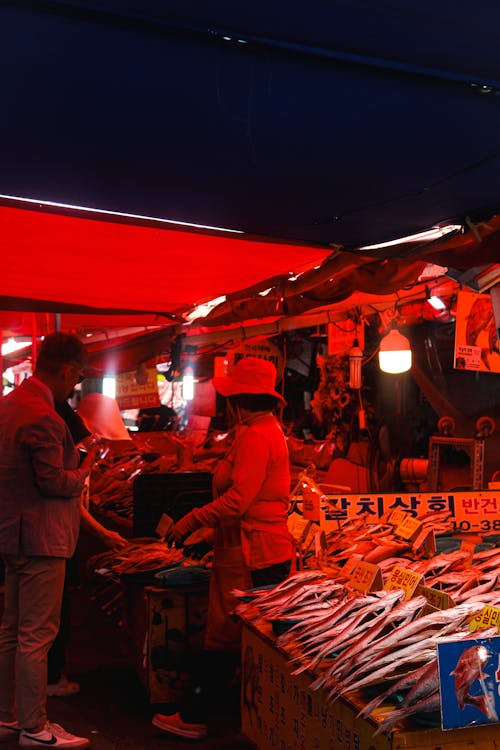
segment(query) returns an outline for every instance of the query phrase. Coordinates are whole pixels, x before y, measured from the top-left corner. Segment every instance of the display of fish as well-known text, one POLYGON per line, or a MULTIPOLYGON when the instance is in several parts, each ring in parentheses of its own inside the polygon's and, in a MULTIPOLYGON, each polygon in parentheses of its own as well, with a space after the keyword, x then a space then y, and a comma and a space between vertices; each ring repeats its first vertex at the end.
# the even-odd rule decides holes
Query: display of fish
MULTIPOLYGON (((472 555, 466 548, 444 551, 430 557, 394 535, 394 527, 382 522, 370 526, 357 520, 347 522, 326 537, 328 553, 326 559, 314 560, 317 566, 325 565, 326 581, 322 570, 300 572, 270 591, 257 592, 251 604, 260 617, 289 623, 286 631, 276 638, 276 645, 290 656, 293 676, 306 671, 313 675, 310 686, 314 690, 322 689, 330 700, 381 685, 380 694, 370 700, 359 713, 360 717, 373 716, 383 719, 376 733, 390 732, 398 722, 415 714, 440 709, 437 644, 456 640, 493 637, 498 631, 494 627, 471 634, 469 624, 489 604, 500 607, 500 553, 497 548, 483 549, 472 555), (362 592, 353 590, 349 584, 354 559, 377 563, 385 583, 394 567, 407 568, 423 577, 424 585, 449 594, 453 603, 448 609, 427 611, 427 599, 418 592, 406 601, 403 589, 362 592), (399 705, 389 705, 395 694, 399 705), (343 567, 349 560, 350 564, 344 574, 343 567)), ((477 704, 481 711, 480 698, 470 693, 470 679, 477 679, 461 665, 456 672, 464 702, 477 704)), ((440 519, 447 531, 448 512, 440 519)))
POLYGON ((411 705, 433 693, 438 689, 439 681, 439 674, 438 670, 437 659, 434 659, 429 662, 403 676, 388 687, 387 689, 376 696, 359 711, 358 717, 367 717, 379 706, 392 696, 400 694, 405 691, 408 691, 407 696, 415 689, 415 700, 410 700, 407 705, 411 705))
POLYGON ((498 587, 500 575, 500 570, 481 575, 477 583, 477 585, 469 588, 460 587, 459 591, 453 594, 453 598, 456 603, 463 602, 475 598, 480 598, 485 594, 496 591, 498 587))
MULTIPOLYGON (((326 655, 346 649, 364 633, 368 640, 367 631, 372 632, 374 627, 374 623, 382 620, 386 622, 390 617, 389 613, 396 603, 401 601, 405 593, 398 590, 384 592, 384 596, 359 597, 351 600, 351 610, 348 617, 344 617, 334 626, 318 635, 316 634, 309 638, 303 637, 299 653, 294 659, 302 664, 294 670, 293 675, 316 667, 326 655)), ((426 602, 422 597, 421 607, 426 602)))
MULTIPOLYGON (((336 681, 337 677, 343 676, 354 669, 369 651, 377 652, 377 645, 385 641, 385 635, 388 630, 396 629, 411 622, 416 615, 422 610, 426 603, 426 599, 420 596, 408 601, 400 601, 404 597, 400 596, 399 600, 393 599, 394 607, 391 611, 384 611, 377 617, 372 618, 369 629, 358 637, 354 638, 332 663, 331 667, 324 672, 320 682, 316 681, 318 687, 329 681, 336 681)), ((402 590, 396 590, 401 596, 402 590)))
MULTIPOLYGON (((310 604, 327 601, 336 598, 337 594, 343 595, 345 591, 344 587, 340 585, 320 571, 300 571, 271 589, 242 591, 234 588, 232 594, 243 602, 251 599, 252 608, 257 608, 261 615, 271 620, 277 617, 284 617, 298 607, 302 607, 310 604)), ((249 609, 243 604, 238 607, 238 611, 245 612, 249 609)))

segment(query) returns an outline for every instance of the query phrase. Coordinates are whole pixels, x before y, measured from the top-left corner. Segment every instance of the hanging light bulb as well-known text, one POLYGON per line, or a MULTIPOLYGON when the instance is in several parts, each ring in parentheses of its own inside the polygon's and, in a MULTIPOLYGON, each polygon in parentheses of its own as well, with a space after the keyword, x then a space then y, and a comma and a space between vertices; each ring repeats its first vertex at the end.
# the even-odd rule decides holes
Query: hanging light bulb
POLYGON ((387 335, 382 338, 379 349, 379 361, 380 369, 385 372, 394 374, 408 371, 411 367, 412 361, 412 354, 410 344, 408 339, 395 329, 391 329, 387 335))
POLYGON ((361 370, 363 353, 359 345, 358 339, 355 338, 352 347, 349 352, 349 387, 352 389, 361 389, 361 370))
POLYGON ((428 286, 426 286, 426 300, 436 311, 441 311, 446 309, 446 305, 439 296, 432 294, 428 286))
POLYGON ((194 374, 193 369, 190 365, 184 368, 182 384, 182 392, 184 400, 187 401, 193 400, 194 396, 194 374))

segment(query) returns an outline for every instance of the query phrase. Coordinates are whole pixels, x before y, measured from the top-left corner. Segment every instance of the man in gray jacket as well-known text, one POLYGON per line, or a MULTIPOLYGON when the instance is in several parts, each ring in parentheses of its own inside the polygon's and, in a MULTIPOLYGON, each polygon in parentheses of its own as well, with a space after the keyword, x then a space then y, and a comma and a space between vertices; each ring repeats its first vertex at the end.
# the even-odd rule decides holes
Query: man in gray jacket
POLYGON ((58 725, 48 722, 46 711, 47 653, 58 631, 66 561, 74 552, 79 532, 81 492, 96 456, 94 448, 81 464, 67 425, 54 409, 54 402, 64 401, 83 377, 87 359, 84 344, 72 334, 52 333, 41 344, 34 375, 0 400, 0 555, 5 565, 5 602, 0 634, 0 740, 18 737, 20 746, 30 747, 50 745, 63 749, 81 750, 90 744, 88 739, 72 735, 58 725))

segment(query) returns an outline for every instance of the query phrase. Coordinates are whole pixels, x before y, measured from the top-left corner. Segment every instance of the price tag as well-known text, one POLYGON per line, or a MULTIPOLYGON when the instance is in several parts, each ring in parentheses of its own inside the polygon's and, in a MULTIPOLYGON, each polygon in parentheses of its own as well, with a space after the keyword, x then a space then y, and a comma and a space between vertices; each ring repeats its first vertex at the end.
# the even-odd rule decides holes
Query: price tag
POLYGON ((424 617, 430 614, 441 611, 439 609, 433 606, 428 602, 427 603, 422 609, 420 612, 420 617, 424 617))
POLYGON ((354 555, 350 558, 349 558, 342 568, 341 570, 342 574, 346 576, 350 576, 350 575, 356 566, 362 559, 362 555, 354 555))
POLYGON ((407 515, 404 519, 395 530, 395 535, 399 536, 406 540, 413 541, 418 535, 422 527, 422 522, 411 516, 407 515))
POLYGON ((480 613, 473 618, 469 626, 469 630, 473 632, 489 626, 496 626, 500 634, 500 608, 499 608, 488 605, 482 609, 480 613))
POLYGON ((161 517, 155 530, 156 534, 163 539, 165 538, 170 530, 174 524, 173 520, 170 516, 165 513, 163 513, 161 517))
POLYGON ((468 554, 468 558, 463 563, 465 568, 470 568, 472 565, 473 558, 476 547, 476 541, 472 539, 471 540, 463 539, 460 546, 460 549, 468 554))
POLYGON ((436 610, 442 610, 454 607, 455 604, 450 596, 446 593, 436 589, 423 585, 419 585, 416 590, 416 594, 425 596, 429 604, 436 610))
POLYGON ((397 566, 392 569, 392 571, 389 578, 384 587, 385 590, 398 589, 403 589, 405 592, 405 600, 410 599, 415 592, 418 586, 423 583, 423 575, 410 570, 397 566))
POLYGON ((387 521, 389 524, 398 527, 404 520, 409 515, 400 509, 396 509, 391 512, 388 517, 387 521))
POLYGON ((435 536, 433 528, 427 528, 423 527, 421 532, 415 540, 412 546, 413 551, 417 553, 422 550, 427 557, 432 557, 436 552, 436 545, 435 536))
POLYGON ((383 589, 383 582, 381 570, 377 565, 363 561, 359 561, 355 566, 350 575, 349 580, 349 586, 354 589, 361 592, 377 591, 383 589))

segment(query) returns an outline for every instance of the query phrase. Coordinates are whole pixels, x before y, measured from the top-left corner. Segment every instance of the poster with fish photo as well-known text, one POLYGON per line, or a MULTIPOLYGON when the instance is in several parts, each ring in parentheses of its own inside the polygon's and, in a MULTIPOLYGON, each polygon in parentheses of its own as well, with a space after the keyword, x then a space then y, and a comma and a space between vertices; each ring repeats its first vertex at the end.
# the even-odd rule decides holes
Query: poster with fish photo
POLYGON ((458 291, 457 304, 455 338, 454 365, 456 369, 481 371, 500 373, 500 347, 497 327, 490 294, 480 294, 466 290, 458 291))
POLYGON ((437 644, 438 656, 442 727, 444 729, 462 728, 482 724, 500 723, 500 707, 499 682, 500 676, 500 637, 482 639, 478 638, 437 644))

